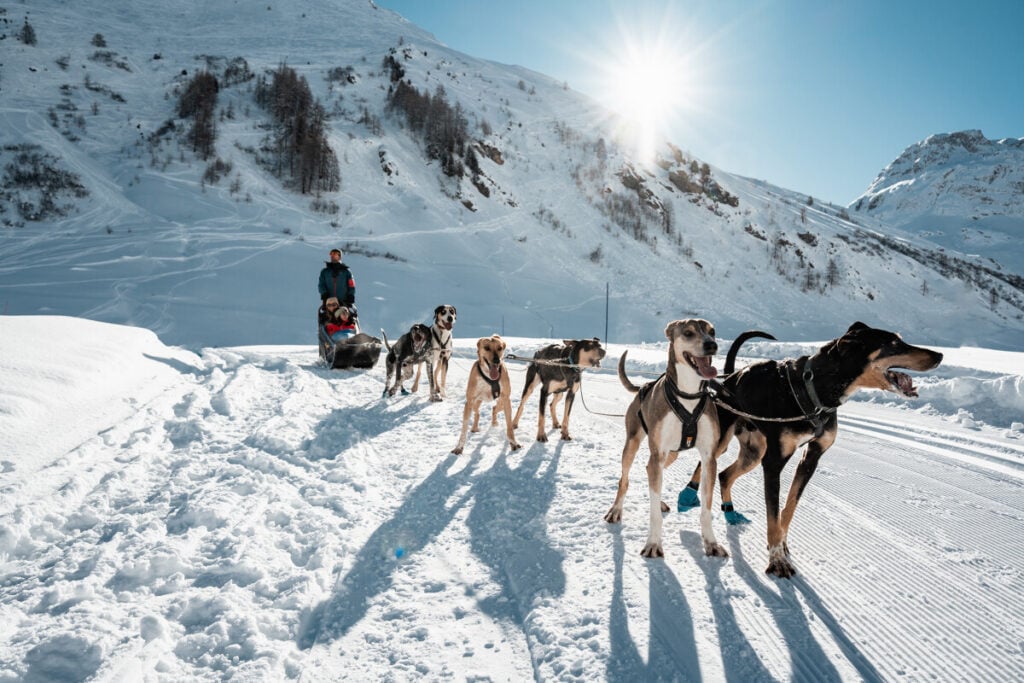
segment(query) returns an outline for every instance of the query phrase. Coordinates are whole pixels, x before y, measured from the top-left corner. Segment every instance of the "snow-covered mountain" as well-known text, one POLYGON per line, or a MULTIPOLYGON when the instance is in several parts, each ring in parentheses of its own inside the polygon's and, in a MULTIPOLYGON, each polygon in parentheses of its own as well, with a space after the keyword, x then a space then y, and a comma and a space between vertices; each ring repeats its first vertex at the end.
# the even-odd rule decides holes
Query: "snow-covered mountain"
POLYGON ((849 206, 854 215, 875 218, 891 226, 913 233, 952 250, 978 255, 999 263, 1008 273, 1024 274, 1024 138, 989 140, 978 129, 945 134, 937 134, 909 147, 880 173, 865 193, 849 206))
POLYGON ((633 158, 628 129, 594 102, 545 75, 464 55, 369 0, 307 0, 292 3, 123 0, 87 5, 42 0, 2 9, 6 28, 0 112, 0 167, 6 172, 0 211, 0 310, 10 314, 57 313, 148 327, 174 344, 311 343, 316 276, 329 247, 341 245, 354 272, 364 325, 399 330, 424 319, 439 302, 459 307, 461 335, 604 336, 606 282, 611 286, 609 338, 623 342, 658 338, 667 320, 696 314, 714 320, 724 337, 755 326, 795 340, 832 338, 856 319, 913 333, 919 342, 1022 348, 1024 285, 1017 274, 870 220, 850 220, 846 209, 822 204, 805 195, 727 173, 685 152, 686 140, 664 145, 652 164, 633 158), (283 131, 256 99, 258 81, 285 66, 303 78, 326 114, 325 137, 338 163, 339 188, 316 195, 302 194, 276 175, 271 154, 283 131), (466 141, 457 164, 431 159, 431 144, 391 102, 400 82, 463 119, 466 141), (212 156, 202 160, 190 135, 193 120, 181 117, 181 96, 202 68, 218 77, 212 156), (17 39, 30 24, 35 44, 17 39))

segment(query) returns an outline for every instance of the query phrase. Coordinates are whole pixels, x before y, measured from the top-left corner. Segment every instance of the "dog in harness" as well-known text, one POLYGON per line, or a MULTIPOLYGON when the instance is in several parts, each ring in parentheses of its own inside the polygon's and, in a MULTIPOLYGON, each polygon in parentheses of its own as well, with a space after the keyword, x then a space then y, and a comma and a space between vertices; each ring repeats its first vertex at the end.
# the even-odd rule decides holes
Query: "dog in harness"
POLYGON ((561 430, 561 440, 570 440, 569 421, 574 400, 581 387, 583 368, 598 368, 606 352, 597 338, 592 339, 564 340, 562 344, 552 344, 539 349, 527 369, 526 378, 520 402, 513 420, 513 429, 517 429, 526 403, 535 388, 540 387, 539 409, 536 441, 546 443, 548 439, 545 430, 545 412, 548 408, 548 397, 551 396, 550 413, 552 428, 561 430), (563 394, 565 398, 563 418, 559 424, 556 411, 563 394))
MULTIPOLYGON (((618 377, 626 389, 636 394, 625 414, 626 440, 622 453, 622 467, 615 501, 604 518, 609 523, 621 522, 624 498, 629 484, 629 471, 641 444, 646 436, 650 452, 646 469, 650 495, 650 522, 648 539, 641 553, 645 557, 663 557, 662 534, 662 514, 670 509, 662 500, 663 471, 676 460, 680 450, 697 447, 702 461, 701 493, 705 501, 711 501, 716 477, 716 462, 711 455, 719 437, 718 411, 710 399, 709 381, 718 374, 711 361, 718 348, 713 327, 708 321, 700 319, 673 320, 664 330, 669 342, 667 370, 660 378, 641 387, 632 384, 625 373, 626 352, 621 355, 618 366, 618 377)), ((700 515, 701 534, 705 555, 725 557, 729 554, 718 542, 713 532, 710 504, 705 504, 700 515)))
MULTIPOLYGON (((429 345, 424 357, 424 361, 427 367, 428 380, 431 401, 440 401, 446 398, 446 379, 450 359, 453 354, 453 328, 457 315, 456 308, 451 305, 438 305, 434 311, 434 321, 430 328, 430 334, 429 345)), ((413 384, 412 391, 417 392, 423 363, 418 363, 416 367, 416 376, 413 384)))

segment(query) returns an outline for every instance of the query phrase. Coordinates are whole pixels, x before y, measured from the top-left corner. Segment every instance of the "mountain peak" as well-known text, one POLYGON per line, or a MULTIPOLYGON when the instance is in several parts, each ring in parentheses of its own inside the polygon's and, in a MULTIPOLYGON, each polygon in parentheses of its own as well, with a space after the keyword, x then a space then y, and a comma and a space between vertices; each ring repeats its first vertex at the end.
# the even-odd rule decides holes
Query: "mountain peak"
POLYGON ((987 139, 981 130, 974 129, 933 135, 908 147, 877 176, 865 193, 850 205, 851 211, 880 220, 891 226, 917 233, 948 248, 989 257, 1017 273, 1024 262, 1024 248, 1019 247, 1019 236, 1024 233, 1024 138, 987 139))

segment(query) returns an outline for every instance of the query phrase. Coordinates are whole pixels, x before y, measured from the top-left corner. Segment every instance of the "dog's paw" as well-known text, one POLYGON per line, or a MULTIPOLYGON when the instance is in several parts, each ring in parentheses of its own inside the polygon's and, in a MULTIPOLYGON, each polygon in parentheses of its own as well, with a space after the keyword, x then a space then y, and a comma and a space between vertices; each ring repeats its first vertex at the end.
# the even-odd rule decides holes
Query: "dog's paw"
POLYGON ((750 519, 741 513, 731 508, 727 509, 726 510, 723 504, 724 517, 728 525, 738 525, 751 523, 750 519))
POLYGON ((688 486, 680 491, 677 502, 677 510, 681 512, 687 509, 699 506, 700 502, 697 490, 688 486))
POLYGON ((433 402, 442 402, 443 399, 439 396, 435 395, 430 397, 430 401, 433 402))
POLYGON ((452 452, 450 453, 457 455, 461 455, 463 452, 463 447, 459 446, 450 451, 452 452))
POLYGON ((661 508, 661 513, 665 513, 670 511, 670 507, 663 501, 662 500, 660 504, 661 508))
POLYGON ((561 440, 566 441, 570 441, 573 439, 572 438, 568 433, 563 431, 561 434, 561 440))
POLYGON ((622 518, 622 509, 618 507, 614 506, 604 515, 604 520, 609 523, 620 523, 622 518))
POLYGON ((789 579, 798 572, 790 561, 786 549, 783 545, 773 546, 769 551, 769 563, 766 572, 779 578, 784 578, 789 579))
POLYGON ((728 557, 729 553, 727 551, 722 545, 715 541, 710 541, 704 540, 703 542, 705 555, 711 557, 728 557))
POLYGON ((645 546, 641 553, 642 556, 648 558, 664 558, 664 551, 661 542, 648 542, 645 546))
POLYGON ((544 443, 548 442, 548 438, 546 434, 546 433, 541 432, 537 434, 536 441, 539 442, 544 443))
POLYGON ((513 452, 514 451, 521 449, 523 447, 518 443, 514 441, 513 441, 511 442, 510 443, 510 448, 513 452))

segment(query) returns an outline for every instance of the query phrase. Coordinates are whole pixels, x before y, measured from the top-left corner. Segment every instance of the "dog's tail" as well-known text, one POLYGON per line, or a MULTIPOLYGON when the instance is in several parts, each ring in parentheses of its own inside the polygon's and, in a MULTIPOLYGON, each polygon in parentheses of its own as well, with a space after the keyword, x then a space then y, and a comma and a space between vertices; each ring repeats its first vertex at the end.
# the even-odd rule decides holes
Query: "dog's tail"
POLYGON ((381 332, 382 336, 384 345, 389 353, 391 353, 390 352, 392 348, 390 345, 386 336, 386 334, 382 327, 381 332))
POLYGON ((625 374, 625 363, 628 350, 625 350, 620 357, 618 364, 618 376, 623 386, 632 393, 636 393, 639 392, 640 388, 634 385, 625 374))
POLYGON ((735 361, 739 350, 743 343, 752 338, 763 338, 771 340, 777 340, 774 336, 766 332, 754 330, 744 332, 737 337, 732 344, 728 352, 724 368, 723 374, 733 374, 735 367, 735 361))

